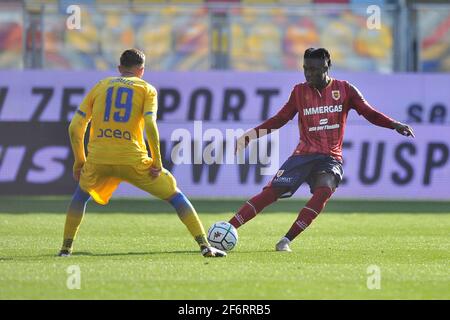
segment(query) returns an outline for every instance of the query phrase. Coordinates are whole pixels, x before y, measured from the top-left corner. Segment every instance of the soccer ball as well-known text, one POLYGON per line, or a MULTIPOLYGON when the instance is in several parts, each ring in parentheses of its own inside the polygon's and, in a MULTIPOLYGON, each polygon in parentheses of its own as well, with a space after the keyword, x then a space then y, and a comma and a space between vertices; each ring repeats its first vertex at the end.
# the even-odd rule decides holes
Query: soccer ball
POLYGON ((238 241, 238 234, 236 228, 228 222, 221 221, 215 223, 209 228, 208 233, 208 240, 212 246, 220 250, 229 251, 233 249, 236 245, 238 241))

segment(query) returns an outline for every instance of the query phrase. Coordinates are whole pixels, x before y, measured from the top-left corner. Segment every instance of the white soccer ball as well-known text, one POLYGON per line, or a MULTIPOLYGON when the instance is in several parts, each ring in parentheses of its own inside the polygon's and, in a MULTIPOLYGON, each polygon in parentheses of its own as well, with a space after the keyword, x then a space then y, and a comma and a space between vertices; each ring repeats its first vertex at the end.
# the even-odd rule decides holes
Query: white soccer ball
POLYGON ((209 228, 208 233, 208 240, 212 246, 220 250, 229 251, 233 249, 236 245, 238 241, 238 234, 236 228, 228 222, 221 221, 215 223, 209 228))

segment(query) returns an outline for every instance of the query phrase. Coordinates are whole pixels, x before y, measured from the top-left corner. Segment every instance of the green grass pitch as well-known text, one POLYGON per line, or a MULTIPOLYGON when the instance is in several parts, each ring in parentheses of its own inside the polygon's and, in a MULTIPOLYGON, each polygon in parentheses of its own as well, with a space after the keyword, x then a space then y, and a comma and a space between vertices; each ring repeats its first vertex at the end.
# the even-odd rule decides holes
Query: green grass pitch
MULTIPOLYGON (((67 258, 54 257, 61 244, 67 198, 25 198, 2 197, 0 203, 0 299, 209 299, 293 300, 306 299, 450 299, 450 202, 388 202, 331 200, 327 208, 302 235, 292 243, 293 253, 274 252, 274 245, 290 226, 305 201, 299 200, 282 200, 239 230, 239 244, 225 259, 206 259, 201 256, 194 241, 171 208, 162 201, 128 200, 113 200, 109 206, 103 207, 90 203, 75 244, 74 256, 67 258), (80 269, 80 289, 69 289, 67 284, 71 265, 80 269), (368 267, 374 265, 379 268, 379 288, 368 289, 368 278, 374 276, 368 267)), ((193 200, 206 229, 214 222, 228 219, 243 202, 234 200, 193 200)))

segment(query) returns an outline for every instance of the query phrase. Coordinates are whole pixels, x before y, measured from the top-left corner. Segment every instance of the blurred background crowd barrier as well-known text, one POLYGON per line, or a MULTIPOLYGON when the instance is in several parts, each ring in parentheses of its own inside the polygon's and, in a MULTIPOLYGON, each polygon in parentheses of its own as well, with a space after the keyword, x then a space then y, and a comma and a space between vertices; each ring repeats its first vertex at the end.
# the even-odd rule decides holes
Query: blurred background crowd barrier
MULTIPOLYGON (((294 85, 299 82, 300 72, 236 72, 232 71, 188 72, 146 72, 144 79, 155 85, 158 91, 158 124, 163 165, 176 176, 178 186, 194 197, 236 197, 246 197, 258 193, 270 180, 284 161, 291 155, 298 142, 298 126, 296 120, 289 122, 280 130, 258 140, 258 145, 249 146, 245 161, 238 164, 234 152, 235 139, 246 130, 256 126, 273 114, 286 102, 294 85)), ((370 103, 379 110, 400 121, 411 123, 417 136, 412 139, 372 125, 354 111, 349 112, 343 145, 345 177, 335 198, 449 200, 448 186, 450 179, 450 94, 449 88, 450 74, 410 73, 381 74, 370 72, 333 72, 333 76, 356 84, 370 103)), ((113 71, 0 70, 0 195, 42 195, 71 194, 76 187, 72 174, 73 158, 67 131, 68 123, 85 95, 96 82, 111 75, 113 71)), ((145 197, 146 193, 128 184, 121 184, 115 195, 127 197, 145 197)), ((295 197, 309 196, 309 188, 302 188, 295 197)))
POLYGON ((450 0, 439 4, 418 3, 414 1, 364 0, 329 1, 297 0, 239 0, 219 1, 197 0, 130 0, 126 1, 104 0, 76 0, 81 9, 81 29, 71 30, 66 27, 67 9, 73 2, 65 0, 22 1, 12 0, 0 0, 0 69, 109 70, 116 67, 118 57, 124 48, 135 47, 142 49, 148 54, 148 65, 152 70, 165 71, 200 71, 216 69, 242 71, 297 71, 305 48, 323 46, 331 51, 335 70, 378 72, 386 73, 403 71, 450 72, 450 0), (367 29, 368 5, 378 5, 380 9, 381 25, 380 29, 367 29))

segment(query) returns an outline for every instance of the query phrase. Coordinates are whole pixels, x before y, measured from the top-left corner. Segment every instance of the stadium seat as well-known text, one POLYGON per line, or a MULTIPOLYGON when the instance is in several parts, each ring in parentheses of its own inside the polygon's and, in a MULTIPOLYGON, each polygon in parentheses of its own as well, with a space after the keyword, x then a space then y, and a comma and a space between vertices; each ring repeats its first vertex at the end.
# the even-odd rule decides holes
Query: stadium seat
POLYGON ((23 25, 18 21, 14 21, 14 18, 9 21, 0 22, 0 69, 20 68, 23 64, 22 57, 22 43, 23 25))
POLYGON ((284 4, 292 4, 299 5, 310 4, 314 1, 312 0, 279 0, 279 3, 284 4))
POLYGON ((129 5, 130 1, 128 0, 95 0, 96 5, 100 7, 106 5, 116 5, 125 6, 129 5))
POLYGON ((130 3, 133 4, 139 5, 152 4, 166 4, 167 2, 167 0, 130 0, 130 3))
POLYGON ((241 2, 241 0, 204 0, 205 3, 236 3, 241 2))
POLYGON ((168 0, 168 3, 177 4, 203 4, 204 2, 204 0, 168 0))
POLYGON ((69 7, 69 6, 74 4, 82 6, 94 6, 96 2, 96 0, 76 0, 76 2, 73 0, 59 0, 59 5, 60 11, 65 13, 65 8, 69 7))
POLYGON ((30 12, 37 11, 41 11, 41 8, 44 6, 46 9, 51 7, 56 8, 57 8, 58 2, 59 4, 58 0, 25 0, 24 3, 25 9, 30 12))
POLYGON ((278 3, 278 0, 241 0, 241 3, 244 4, 257 4, 261 5, 268 4, 274 4, 278 3))
POLYGON ((342 4, 349 3, 349 0, 314 0, 313 2, 317 4, 342 4))
POLYGON ((240 15, 233 16, 231 19, 231 62, 234 68, 241 70, 248 70, 252 69, 260 71, 274 69, 280 69, 282 62, 282 37, 283 32, 275 20, 282 21, 285 19, 284 14, 277 9, 263 9, 251 7, 245 7, 240 11, 240 15))
MULTIPOLYGON (((130 6, 131 12, 143 13, 147 13, 155 10, 155 7, 151 5, 162 5, 167 4, 167 0, 130 0, 130 6)), ((165 8, 160 8, 163 9, 165 8)))
POLYGON ((418 10, 418 17, 420 29, 419 33, 420 37, 419 42, 419 47, 421 51, 420 58, 420 69, 423 71, 433 72, 440 71, 449 71, 450 47, 450 8, 448 9, 432 13, 422 10, 418 10))
POLYGON ((296 70, 299 68, 300 58, 302 57, 305 50, 310 47, 317 47, 320 40, 316 25, 313 22, 309 17, 303 17, 296 17, 295 22, 293 21, 288 22, 284 29, 283 46, 283 68, 290 70, 296 70))
POLYGON ((386 1, 384 0, 350 0, 350 4, 355 5, 366 5, 364 6, 371 5, 378 5, 380 6, 386 4, 386 1))
MULTIPOLYGON (((52 15, 46 16, 45 31, 55 34, 44 36, 46 54, 55 64, 63 66, 68 61, 75 67, 82 69, 90 66, 102 69, 115 67, 116 62, 113 57, 119 53, 122 48, 135 46, 144 50, 148 48, 149 64, 154 68, 161 70, 181 68, 185 70, 199 66, 203 68, 208 61, 210 35, 207 31, 210 21, 207 7, 201 4, 223 2, 222 0, 79 0, 80 3, 92 3, 88 10, 83 11, 83 30, 79 32, 68 32, 55 26, 59 22, 55 20, 50 31, 47 23, 52 15), (201 5, 186 6, 177 5, 184 3, 201 5)), ((313 13, 310 9, 297 7, 291 5, 322 3, 382 3, 386 0, 339 1, 319 0, 229 0, 228 3, 242 3, 243 7, 235 7, 229 17, 231 34, 230 41, 230 64, 240 70, 263 70, 298 69, 298 62, 305 49, 311 46, 325 46, 334 52, 334 67, 343 69, 351 67, 351 61, 355 58, 355 65, 372 68, 391 63, 392 58, 385 58, 393 49, 391 16, 382 17, 387 29, 382 32, 364 32, 359 30, 364 27, 366 12, 350 7, 349 10, 318 8, 313 20, 313 13), (279 4, 285 4, 290 7, 288 11, 279 4), (258 8, 257 3, 264 5, 258 8), (382 43, 374 47, 374 43, 382 43)), ((448 56, 432 46, 426 52, 430 66, 432 61, 448 56)), ((29 0, 34 4, 44 3, 54 5, 69 0, 29 0)), ((436 30, 437 26, 431 25, 429 30, 436 30)), ((64 19, 62 11, 57 19, 64 19)))

